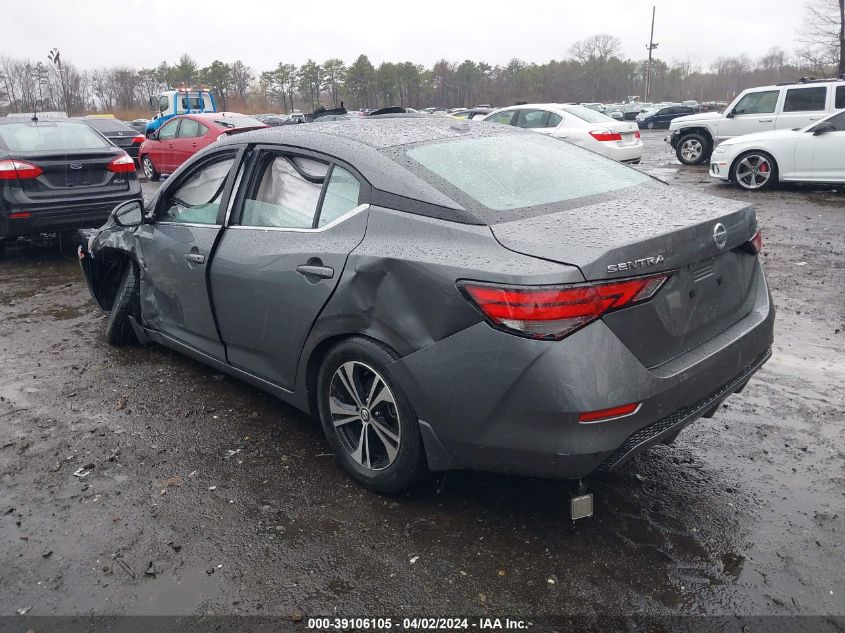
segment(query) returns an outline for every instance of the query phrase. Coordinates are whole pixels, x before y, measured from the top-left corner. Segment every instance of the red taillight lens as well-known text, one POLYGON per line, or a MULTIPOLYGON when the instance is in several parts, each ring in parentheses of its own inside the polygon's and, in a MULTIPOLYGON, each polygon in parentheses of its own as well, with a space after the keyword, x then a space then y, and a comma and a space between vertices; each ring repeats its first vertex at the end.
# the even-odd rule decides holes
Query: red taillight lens
POLYGON ((622 141, 622 134, 618 132, 612 132, 608 130, 595 130, 588 133, 598 141, 602 142, 613 141, 622 141))
POLYGON ((32 217, 32 212, 15 212, 8 215, 8 219, 28 219, 32 217))
POLYGON ((748 243, 755 255, 756 254, 762 251, 763 245, 762 232, 758 229, 754 235, 748 243))
POLYGON ((634 133, 634 137, 637 139, 639 139, 641 138, 641 134, 639 130, 636 130, 634 133))
POLYGON ((114 159, 108 164, 107 169, 112 172, 117 173, 129 173, 135 171, 135 164, 133 159, 128 154, 124 153, 124 154, 114 159))
POLYGON ((147 138, 143 135, 136 135, 132 140, 132 144, 139 144, 143 143, 146 139, 147 138))
POLYGON ((28 162, 24 161, 10 159, 8 160, 0 160, 0 180, 22 180, 38 178, 44 171, 38 166, 28 162))
POLYGON ((530 286, 516 287, 465 281, 459 282, 459 288, 484 314, 494 327, 533 338, 549 340, 559 340, 600 317, 605 313, 634 305, 652 298, 668 278, 671 273, 662 273, 655 275, 607 282, 553 286, 530 286))
POLYGON ((579 414, 579 422, 583 423, 587 423, 610 420, 634 414, 639 410, 641 403, 631 403, 628 404, 601 410, 586 412, 579 414))

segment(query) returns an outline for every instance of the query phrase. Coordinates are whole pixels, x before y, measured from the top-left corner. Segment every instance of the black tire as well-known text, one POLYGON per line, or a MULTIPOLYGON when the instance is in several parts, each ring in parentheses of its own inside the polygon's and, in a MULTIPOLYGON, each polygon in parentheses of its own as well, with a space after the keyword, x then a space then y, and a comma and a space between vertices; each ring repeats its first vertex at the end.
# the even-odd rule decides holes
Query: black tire
POLYGON ((771 188, 778 180, 778 167, 775 159, 768 152, 752 150, 742 154, 735 159, 730 168, 729 175, 730 180, 738 187, 746 191, 761 191, 771 188), (739 172, 744 161, 752 168, 760 171, 739 172), (757 179, 765 174, 765 180, 761 182, 757 179))
POLYGON ((697 165, 702 164, 708 161, 712 152, 712 148, 710 140, 703 135, 698 133, 690 133, 682 135, 678 140, 676 147, 676 155, 679 161, 685 165, 697 165))
POLYGON ((391 375, 389 366, 398 357, 390 348, 370 339, 355 336, 341 342, 331 349, 324 358, 317 377, 317 399, 319 416, 326 437, 338 462, 354 480, 375 491, 383 493, 397 493, 408 489, 420 481, 427 471, 424 448, 417 418, 407 398, 391 375), (383 401, 374 405, 372 414, 368 413, 369 402, 379 400, 379 389, 369 398, 374 380, 366 383, 370 374, 379 377, 385 384, 393 401, 383 401), (351 366, 353 367, 352 385, 358 395, 354 400, 338 373, 351 366), (396 452, 391 459, 384 433, 386 426, 398 439, 398 448, 390 442, 396 452), (351 420, 336 426, 333 415, 342 420, 348 413, 332 413, 332 406, 349 408, 351 420), (361 460, 354 459, 351 445, 357 443, 361 460), (355 406, 354 401, 363 401, 362 407, 355 406))
POLYGON ((129 320, 130 315, 137 318, 140 312, 139 299, 139 277, 136 265, 131 261, 125 268, 115 297, 107 324, 106 337, 108 343, 114 346, 123 346, 139 343, 129 320))
POLYGON ((146 178, 150 181, 156 182, 160 180, 161 175, 155 167, 149 155, 144 155, 141 161, 141 167, 144 174, 146 178))
POLYGON ((0 238, 0 259, 4 258, 6 254, 7 240, 6 238, 0 238))

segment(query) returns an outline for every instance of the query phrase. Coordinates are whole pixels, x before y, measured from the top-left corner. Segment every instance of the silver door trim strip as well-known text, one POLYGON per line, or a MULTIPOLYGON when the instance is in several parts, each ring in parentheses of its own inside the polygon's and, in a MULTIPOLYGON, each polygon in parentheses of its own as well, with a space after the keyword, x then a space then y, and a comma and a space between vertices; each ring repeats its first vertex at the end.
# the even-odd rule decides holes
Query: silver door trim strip
POLYGON ((221 225, 217 224, 191 223, 184 222, 164 221, 155 221, 154 226, 164 225, 169 226, 177 226, 199 228, 221 228, 221 225))
POLYGON ((241 225, 232 225, 227 227, 227 229, 234 230, 249 230, 267 232, 289 232, 312 233, 317 233, 325 231, 370 208, 370 204, 361 204, 327 224, 321 227, 316 228, 307 228, 265 227, 241 225))

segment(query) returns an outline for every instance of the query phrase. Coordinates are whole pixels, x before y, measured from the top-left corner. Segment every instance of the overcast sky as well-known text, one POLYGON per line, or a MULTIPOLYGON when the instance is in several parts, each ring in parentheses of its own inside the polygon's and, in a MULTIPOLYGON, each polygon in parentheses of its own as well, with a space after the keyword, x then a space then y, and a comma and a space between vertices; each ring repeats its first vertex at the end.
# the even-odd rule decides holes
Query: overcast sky
POLYGON ((186 51, 203 66, 218 58, 226 62, 240 59, 258 71, 272 68, 280 61, 300 64, 310 57, 319 62, 336 56, 350 63, 363 52, 376 64, 382 61, 411 61, 428 65, 441 58, 457 61, 468 59, 502 65, 513 57, 541 63, 566 57, 572 42, 603 31, 621 39, 625 57, 644 58, 648 39, 652 5, 657 4, 655 39, 660 45, 656 55, 668 61, 692 56, 705 66, 716 57, 746 53, 755 58, 777 44, 791 53, 795 46, 795 28, 801 24, 804 0, 489 0, 485 3, 454 0, 233 0, 223 1, 161 0, 38 0, 4 2, 0 27, 0 55, 44 60, 50 48, 59 47, 64 58, 84 69, 115 65, 150 66, 173 61, 186 51))

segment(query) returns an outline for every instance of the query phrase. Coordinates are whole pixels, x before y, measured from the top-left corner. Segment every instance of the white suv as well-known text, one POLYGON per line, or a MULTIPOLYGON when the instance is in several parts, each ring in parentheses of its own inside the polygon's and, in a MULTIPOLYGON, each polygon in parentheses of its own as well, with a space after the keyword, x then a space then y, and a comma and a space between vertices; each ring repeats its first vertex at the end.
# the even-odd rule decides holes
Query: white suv
POLYGON ((726 109, 723 114, 705 113, 679 117, 671 121, 666 141, 675 149, 678 158, 684 165, 697 165, 708 161, 714 148, 720 141, 745 134, 782 129, 803 128, 835 111, 845 109, 845 79, 832 80, 802 80, 798 82, 755 88, 743 91, 726 109))

